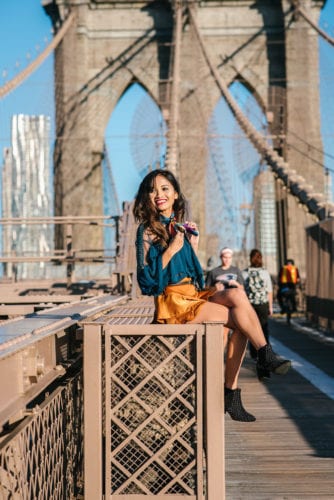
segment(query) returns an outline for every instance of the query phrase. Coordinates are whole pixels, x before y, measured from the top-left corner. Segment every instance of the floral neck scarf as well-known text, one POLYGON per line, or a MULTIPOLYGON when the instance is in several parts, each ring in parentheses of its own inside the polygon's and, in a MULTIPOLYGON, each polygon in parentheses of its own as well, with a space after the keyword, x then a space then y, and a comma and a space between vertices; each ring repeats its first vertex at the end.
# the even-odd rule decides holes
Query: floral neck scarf
POLYGON ((177 231, 175 225, 179 225, 176 220, 175 215, 173 212, 170 217, 166 217, 162 215, 160 215, 160 220, 167 228, 167 230, 171 237, 173 237, 175 236, 177 231))

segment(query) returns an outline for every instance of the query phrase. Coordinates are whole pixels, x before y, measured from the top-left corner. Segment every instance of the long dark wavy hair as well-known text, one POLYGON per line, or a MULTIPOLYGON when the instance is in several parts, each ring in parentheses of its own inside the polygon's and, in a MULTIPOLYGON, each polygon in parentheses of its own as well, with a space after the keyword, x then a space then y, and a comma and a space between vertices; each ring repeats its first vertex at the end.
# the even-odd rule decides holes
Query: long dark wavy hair
POLYGON ((137 193, 135 197, 133 212, 136 222, 144 225, 145 228, 149 228, 156 240, 164 247, 168 245, 169 236, 167 231, 165 225, 160 222, 160 213, 152 203, 150 198, 150 194, 153 190, 156 177, 160 175, 166 178, 172 185, 178 196, 174 202, 173 209, 176 220, 182 222, 186 214, 187 208, 187 203, 184 196, 181 191, 179 183, 171 171, 160 169, 152 171, 145 176, 140 185, 137 193))
POLYGON ((262 254, 260 250, 256 249, 252 249, 250 253, 250 262, 252 267, 263 267, 263 265, 262 254))

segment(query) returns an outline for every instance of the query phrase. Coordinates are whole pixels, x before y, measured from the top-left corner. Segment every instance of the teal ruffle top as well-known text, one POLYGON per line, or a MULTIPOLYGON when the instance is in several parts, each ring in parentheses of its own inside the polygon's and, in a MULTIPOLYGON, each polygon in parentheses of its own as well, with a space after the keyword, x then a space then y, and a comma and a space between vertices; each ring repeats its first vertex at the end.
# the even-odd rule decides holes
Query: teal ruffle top
MULTIPOLYGON (((190 243, 186 237, 184 239, 184 244, 181 250, 174 255, 166 267, 162 269, 162 255, 165 249, 157 243, 151 242, 146 259, 147 263, 144 263, 144 252, 143 239, 144 227, 141 223, 137 230, 136 244, 137 262, 137 280, 140 288, 143 295, 159 296, 167 285, 179 283, 184 278, 191 278, 194 285, 199 289, 203 289, 204 283, 203 271, 198 259, 190 243)), ((170 219, 162 218, 162 222, 169 223, 170 219)))

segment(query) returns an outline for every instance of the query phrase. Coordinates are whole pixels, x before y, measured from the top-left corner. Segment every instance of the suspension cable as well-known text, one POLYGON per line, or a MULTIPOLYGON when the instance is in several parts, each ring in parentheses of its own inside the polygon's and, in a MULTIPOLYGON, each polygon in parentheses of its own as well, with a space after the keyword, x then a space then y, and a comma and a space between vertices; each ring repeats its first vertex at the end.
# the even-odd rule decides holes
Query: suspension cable
POLYGON ((288 147, 294 149, 296 152, 312 161, 313 163, 318 165, 322 167, 325 171, 328 170, 332 170, 333 172, 333 169, 332 169, 324 164, 324 163, 316 159, 311 157, 308 153, 306 153, 300 149, 296 146, 292 144, 287 141, 286 143, 288 147))
POLYGON ((315 146, 301 137, 290 129, 288 129, 288 133, 296 137, 300 142, 304 143, 307 147, 312 149, 318 152, 331 159, 334 159, 334 155, 331 154, 315 146))
POLYGON ((296 13, 296 14, 300 14, 308 23, 319 35, 331 45, 334 46, 334 39, 330 37, 327 33, 320 28, 305 11, 300 5, 299 0, 290 0, 290 2, 296 13))
POLYGON ((326 201, 324 193, 315 193, 312 185, 308 184, 305 178, 290 168, 288 164, 267 142, 265 137, 257 130, 243 113, 229 91, 226 84, 211 61, 207 51, 201 34, 198 27, 193 7, 188 5, 190 19, 193 25, 202 53, 219 89, 240 126, 256 149, 273 171, 275 175, 280 179, 289 190, 292 195, 298 198, 299 202, 307 208, 309 212, 317 216, 318 220, 322 220, 329 216, 334 217, 334 204, 326 201))
POLYGON ((49 55, 58 45, 61 41, 65 35, 72 23, 74 18, 74 13, 71 13, 62 25, 60 29, 50 43, 37 58, 33 61, 23 70, 11 80, 1 87, 0 88, 0 98, 4 97, 4 96, 17 87, 28 77, 34 72, 37 68, 49 55))

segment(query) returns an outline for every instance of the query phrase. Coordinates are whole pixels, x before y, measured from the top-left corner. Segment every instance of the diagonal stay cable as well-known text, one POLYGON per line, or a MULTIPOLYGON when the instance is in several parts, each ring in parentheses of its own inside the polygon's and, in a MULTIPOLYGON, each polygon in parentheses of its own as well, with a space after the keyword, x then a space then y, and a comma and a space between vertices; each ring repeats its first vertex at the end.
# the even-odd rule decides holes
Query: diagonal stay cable
MULTIPOLYGON (((297 138, 300 142, 304 143, 307 147, 316 151, 331 159, 334 159, 334 155, 331 154, 323 150, 316 146, 315 146, 308 141, 307 141, 296 133, 290 129, 288 129, 287 132, 297 138)), ((325 166, 327 165, 323 165, 324 168, 329 168, 325 166)))
POLYGON ((301 155, 309 159, 315 164, 321 166, 324 170, 333 171, 333 169, 329 167, 328 167, 318 160, 314 158, 313 158, 307 153, 306 153, 300 149, 296 146, 288 142, 286 142, 286 143, 288 147, 293 149, 301 155))
POLYGON ((216 83, 228 105, 240 126, 256 149, 258 151, 277 177, 281 179, 292 195, 296 197, 300 203, 306 207, 310 213, 315 215, 319 220, 323 220, 329 216, 334 218, 334 204, 326 201, 324 193, 314 192, 314 187, 307 182, 305 178, 289 167, 288 163, 268 144, 266 139, 253 125, 243 113, 229 91, 226 84, 211 61, 207 51, 201 34, 198 27, 194 9, 191 5, 188 5, 189 15, 205 60, 216 83))
POLYGON ((38 57, 28 65, 28 66, 12 79, 0 88, 0 99, 20 85, 26 78, 30 76, 60 43, 70 27, 74 19, 74 13, 71 13, 65 21, 56 35, 50 43, 38 57))
POLYGON ((294 10, 297 15, 300 14, 315 31, 325 40, 331 45, 334 46, 334 38, 331 37, 314 22, 311 18, 300 5, 299 0, 290 0, 290 2, 294 10))

